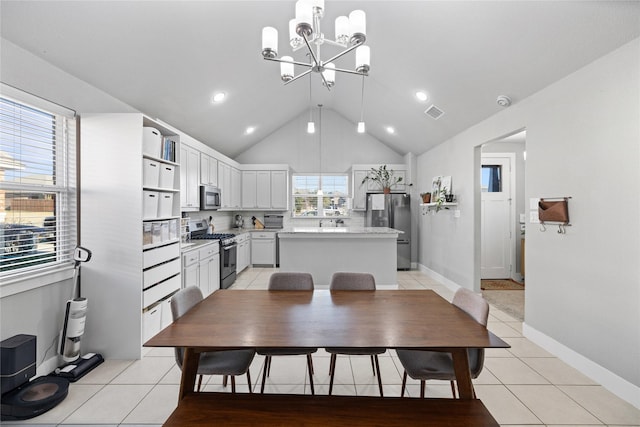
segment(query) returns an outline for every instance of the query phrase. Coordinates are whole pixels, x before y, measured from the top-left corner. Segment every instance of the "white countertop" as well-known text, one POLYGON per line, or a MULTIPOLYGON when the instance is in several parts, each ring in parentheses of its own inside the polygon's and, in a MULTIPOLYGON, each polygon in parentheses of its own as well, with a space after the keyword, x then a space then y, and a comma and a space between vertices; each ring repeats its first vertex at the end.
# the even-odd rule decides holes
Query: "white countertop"
POLYGON ((341 234, 350 235, 356 234, 363 235, 361 234, 371 235, 397 235, 404 232, 403 231, 385 227, 287 227, 277 232, 280 237, 284 234, 309 234, 313 235, 330 234, 341 234))

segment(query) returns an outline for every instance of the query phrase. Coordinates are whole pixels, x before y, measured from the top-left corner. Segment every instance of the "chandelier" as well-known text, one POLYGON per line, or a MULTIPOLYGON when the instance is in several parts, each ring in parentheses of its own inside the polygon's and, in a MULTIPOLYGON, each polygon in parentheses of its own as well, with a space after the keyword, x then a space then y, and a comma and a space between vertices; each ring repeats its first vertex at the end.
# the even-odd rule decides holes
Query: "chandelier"
POLYGON ((262 55, 265 60, 280 62, 282 80, 286 85, 312 72, 320 73, 323 84, 329 91, 335 84, 335 74, 339 72, 367 76, 370 68, 370 51, 368 46, 364 46, 366 38, 366 17, 363 10, 354 10, 348 16, 339 16, 335 21, 335 40, 327 39, 321 31, 320 22, 324 15, 324 0, 297 0, 295 7, 295 18, 289 21, 289 42, 294 52, 304 47, 308 50, 309 63, 296 61, 290 56, 278 57, 278 31, 272 27, 264 27, 262 31, 262 55), (353 70, 335 67, 334 61, 348 53, 355 49, 355 66, 353 70), (341 52, 325 61, 321 59, 321 48, 323 44, 344 48, 341 52), (294 77, 294 65, 302 66, 309 69, 294 77))

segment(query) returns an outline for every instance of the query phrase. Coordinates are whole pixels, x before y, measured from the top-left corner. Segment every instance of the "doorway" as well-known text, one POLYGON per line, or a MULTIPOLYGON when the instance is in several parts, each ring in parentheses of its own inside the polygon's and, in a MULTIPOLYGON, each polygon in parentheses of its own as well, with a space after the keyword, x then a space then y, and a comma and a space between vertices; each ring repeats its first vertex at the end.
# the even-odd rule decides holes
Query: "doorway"
POLYGON ((477 181, 477 215, 475 220, 477 241, 476 248, 476 258, 478 288, 489 302, 516 318, 524 320, 524 267, 522 255, 524 237, 525 189, 526 132, 521 130, 509 135, 495 139, 477 147, 476 167, 477 181))

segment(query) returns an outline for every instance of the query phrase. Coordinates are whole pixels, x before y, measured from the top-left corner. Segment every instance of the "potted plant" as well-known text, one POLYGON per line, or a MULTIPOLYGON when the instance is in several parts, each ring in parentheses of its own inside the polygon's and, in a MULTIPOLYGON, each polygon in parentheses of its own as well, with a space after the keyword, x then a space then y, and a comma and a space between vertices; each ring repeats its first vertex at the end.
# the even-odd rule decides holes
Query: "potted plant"
POLYGON ((362 184, 370 180, 379 184, 385 195, 391 192, 391 187, 396 184, 402 181, 403 178, 394 176, 394 171, 391 169, 387 169, 387 165, 381 165, 378 169, 372 168, 370 172, 362 179, 362 184))
POLYGON ((426 192, 424 193, 420 193, 420 195, 424 204, 430 203, 431 199, 431 194, 430 192, 426 192))

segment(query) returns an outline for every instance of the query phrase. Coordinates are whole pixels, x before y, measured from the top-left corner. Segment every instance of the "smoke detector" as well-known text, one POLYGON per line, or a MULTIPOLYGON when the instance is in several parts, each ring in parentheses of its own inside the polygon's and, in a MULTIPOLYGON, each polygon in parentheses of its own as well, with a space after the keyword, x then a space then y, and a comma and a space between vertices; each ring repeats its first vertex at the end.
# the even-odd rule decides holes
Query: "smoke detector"
POLYGON ((501 95, 497 97, 496 101, 499 106, 504 107, 508 107, 510 106, 512 102, 510 98, 509 97, 504 95, 501 95))

